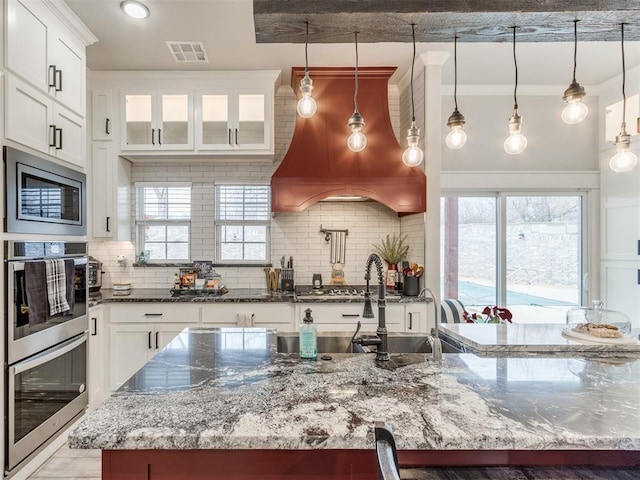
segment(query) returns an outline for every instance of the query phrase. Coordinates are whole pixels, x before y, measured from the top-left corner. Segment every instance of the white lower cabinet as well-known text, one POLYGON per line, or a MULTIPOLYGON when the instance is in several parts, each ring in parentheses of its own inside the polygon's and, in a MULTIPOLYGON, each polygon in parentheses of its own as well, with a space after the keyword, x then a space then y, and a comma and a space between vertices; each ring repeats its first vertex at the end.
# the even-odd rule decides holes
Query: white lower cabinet
POLYGON ((191 326, 199 326, 199 307, 195 305, 175 304, 171 305, 152 303, 142 303, 131 305, 110 307, 110 343, 110 390, 116 390, 150 359, 163 348, 179 333, 185 328, 191 326))
POLYGON ((404 306, 405 311, 404 316, 405 314, 404 323, 405 327, 404 331, 408 333, 430 333, 432 328, 434 327, 434 319, 428 319, 427 308, 429 308, 429 312, 433 312, 433 306, 431 305, 428 307, 426 303, 411 303, 404 306))
POLYGON ((102 306, 92 307, 89 311, 88 369, 89 409, 92 410, 98 406, 106 397, 107 386, 106 382, 108 369, 108 363, 105 361, 107 357, 107 328, 104 314, 104 310, 102 306))
POLYGON ((215 304, 205 305, 201 307, 201 317, 203 326, 217 327, 218 326, 222 327, 227 326, 272 328, 281 331, 292 331, 293 327, 293 305, 286 303, 235 303, 231 304, 215 304))

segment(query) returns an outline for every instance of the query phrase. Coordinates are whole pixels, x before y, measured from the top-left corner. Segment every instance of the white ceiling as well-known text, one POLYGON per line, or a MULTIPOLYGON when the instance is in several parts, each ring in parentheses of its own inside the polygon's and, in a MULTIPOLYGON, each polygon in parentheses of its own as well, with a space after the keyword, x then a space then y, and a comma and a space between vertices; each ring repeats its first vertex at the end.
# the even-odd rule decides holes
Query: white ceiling
MULTIPOLYGON (((137 20, 126 17, 119 8, 120 0, 65 0, 100 41, 87 49, 87 65, 92 70, 221 70, 274 69, 281 70, 283 83, 289 83, 291 66, 304 66, 304 44, 256 44, 253 23, 252 0, 143 0, 152 12, 148 19, 137 20), (165 41, 203 41, 209 58, 209 64, 176 63, 165 46, 165 41)), ((524 85, 554 85, 567 86, 571 82, 573 43, 523 43, 517 45, 519 82, 524 85)), ((506 43, 459 43, 458 48, 458 76, 460 84, 475 85, 509 84, 513 82, 512 44, 506 43)), ((584 85, 596 85, 622 71, 619 42, 581 42, 578 46, 578 61, 577 80, 584 85)), ((377 43, 359 45, 360 66, 399 66, 390 82, 397 83, 410 67, 412 49, 410 44, 377 43)), ((354 62, 353 44, 309 44, 309 62, 311 66, 352 66, 354 62)), ((640 64, 640 42, 625 43, 627 69, 640 64)), ((417 44, 418 54, 430 50, 443 50, 453 53, 453 44, 417 44)), ((453 68, 450 60, 444 67, 444 84, 453 84, 453 68)))

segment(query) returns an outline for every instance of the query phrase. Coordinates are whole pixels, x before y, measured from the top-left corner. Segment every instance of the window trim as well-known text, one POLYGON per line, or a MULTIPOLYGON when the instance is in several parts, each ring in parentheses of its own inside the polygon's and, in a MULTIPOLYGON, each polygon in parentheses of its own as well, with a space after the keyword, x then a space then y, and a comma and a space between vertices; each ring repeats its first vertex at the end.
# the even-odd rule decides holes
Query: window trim
MULTIPOLYGON (((596 286, 589 272, 593 271, 597 263, 592 258, 594 241, 591 237, 592 225, 595 221, 593 207, 593 189, 587 188, 567 188, 561 189, 555 188, 543 189, 515 188, 511 187, 502 189, 467 189, 463 188, 441 189, 440 194, 440 200, 446 197, 487 197, 496 199, 496 240, 497 244, 496 261, 496 305, 506 305, 506 230, 507 226, 506 217, 506 202, 508 197, 527 196, 581 197, 580 235, 580 284, 579 293, 581 305, 586 305, 591 301, 593 296, 592 292, 596 286)), ((445 272, 440 272, 441 277, 445 272)))
MULTIPOLYGON (((271 248, 271 188, 269 184, 261 183, 235 182, 219 182, 214 184, 214 264, 221 264, 235 266, 241 266, 270 264, 271 248), (267 203, 266 207, 268 212, 266 220, 218 220, 218 188, 227 186, 232 187, 267 187, 267 203), (221 259, 222 233, 221 231, 223 226, 265 226, 266 230, 265 247, 265 260, 257 259, 239 260, 221 259)), ((242 245, 246 244, 243 240, 242 245)))
MULTIPOLYGON (((150 264, 183 263, 190 263, 192 255, 191 251, 192 245, 192 231, 191 227, 192 221, 193 199, 193 186, 192 182, 171 182, 161 181, 157 182, 149 181, 143 181, 139 182, 134 182, 135 198, 134 228, 135 234, 135 249, 136 259, 139 252, 145 250, 144 246, 145 242, 141 230, 144 226, 186 226, 188 229, 188 239, 187 243, 188 249, 188 259, 176 259, 172 258, 160 259, 147 259, 146 262, 150 264), (140 197, 142 189, 149 187, 170 187, 189 188, 190 192, 189 213, 189 220, 168 219, 152 220, 144 220, 140 218, 142 211, 143 204, 140 197)), ((165 244, 178 242, 170 242, 166 240, 165 244)))

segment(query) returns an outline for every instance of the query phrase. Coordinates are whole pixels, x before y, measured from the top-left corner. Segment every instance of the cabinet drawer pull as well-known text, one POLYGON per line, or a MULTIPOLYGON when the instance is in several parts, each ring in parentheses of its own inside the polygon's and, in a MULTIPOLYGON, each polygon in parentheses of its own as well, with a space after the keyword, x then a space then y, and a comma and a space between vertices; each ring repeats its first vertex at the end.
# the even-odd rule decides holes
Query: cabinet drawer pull
POLYGON ((360 314, 342 314, 342 317, 345 318, 356 318, 360 317, 360 314))
POLYGON ((152 341, 151 339, 152 333, 150 330, 148 333, 148 349, 152 349, 152 341))
POLYGON ((236 128, 235 131, 235 144, 238 145, 238 128, 236 128))
POLYGON ((158 143, 161 147, 162 144, 161 131, 161 129, 158 129, 158 143))
POLYGON ((408 329, 411 330, 412 330, 413 326, 413 313, 411 312, 409 312, 409 324, 408 329))
POLYGON ((110 217, 106 217, 106 232, 110 232, 110 217))
POLYGON ((159 332, 156 332, 155 335, 155 348, 158 349, 159 347, 159 332))
POLYGON ((230 127, 228 130, 228 144, 231 145, 232 143, 232 131, 230 127))
POLYGON ((56 85, 56 66, 54 65, 49 65, 48 78, 48 87, 55 87, 56 85))
POLYGON ((62 70, 57 70, 56 68, 55 72, 55 76, 56 76, 54 84, 55 84, 55 91, 58 92, 62 91, 62 70))
POLYGON ((108 118, 106 118, 105 127, 105 133, 106 135, 110 135, 110 119, 108 118))
POLYGON ((55 131, 57 135, 57 137, 55 143, 55 148, 60 151, 63 147, 63 135, 62 128, 56 128, 55 131))
POLYGON ((96 317, 92 317, 91 319, 93 323, 93 329, 91 335, 92 336, 96 336, 97 334, 97 319, 96 317))
POLYGON ((152 145, 155 145, 155 129, 152 129, 152 134, 151 141, 152 145))
POLYGON ((49 128, 49 147, 56 147, 56 126, 54 125, 50 125, 49 128))
POLYGON ((158 317, 163 315, 163 313, 144 313, 144 316, 147 317, 158 317))

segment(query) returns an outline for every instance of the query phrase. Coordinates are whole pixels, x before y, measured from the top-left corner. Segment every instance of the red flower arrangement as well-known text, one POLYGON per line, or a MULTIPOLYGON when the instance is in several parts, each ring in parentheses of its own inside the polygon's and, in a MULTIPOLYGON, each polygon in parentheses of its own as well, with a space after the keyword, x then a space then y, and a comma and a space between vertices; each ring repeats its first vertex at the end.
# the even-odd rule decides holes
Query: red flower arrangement
POLYGON ((487 305, 480 314, 475 313, 471 314, 465 311, 463 313, 463 317, 467 323, 512 323, 513 314, 508 309, 495 306, 491 307, 487 305), (485 314, 485 317, 481 316, 485 314))

